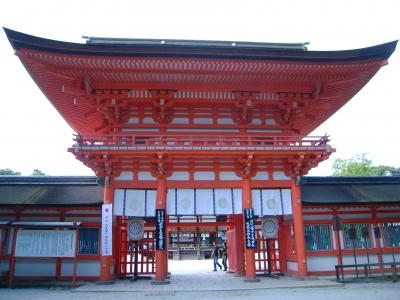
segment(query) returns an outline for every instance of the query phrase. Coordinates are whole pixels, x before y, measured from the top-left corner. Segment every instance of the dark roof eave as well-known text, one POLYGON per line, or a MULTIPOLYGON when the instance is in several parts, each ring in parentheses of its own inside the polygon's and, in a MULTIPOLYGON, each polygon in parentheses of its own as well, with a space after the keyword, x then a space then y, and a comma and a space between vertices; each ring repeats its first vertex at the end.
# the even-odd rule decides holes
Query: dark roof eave
POLYGON ((102 202, 95 202, 97 203, 93 203, 77 204, 78 203, 70 204, 4 204, 0 204, 0 207, 4 208, 17 207, 23 207, 27 209, 32 208, 40 207, 41 208, 49 208, 58 207, 56 208, 63 207, 67 207, 71 208, 78 207, 100 207, 102 206, 102 202))
POLYGON ((140 43, 124 45, 125 44, 86 44, 72 43, 46 39, 3 28, 13 48, 17 50, 24 48, 39 50, 58 53, 89 56, 108 56, 143 57, 168 57, 191 58, 203 58, 236 59, 293 61, 316 62, 329 62, 352 61, 378 59, 387 60, 396 48, 397 41, 395 41, 371 47, 359 49, 338 51, 305 51, 293 49, 266 49, 255 44, 248 47, 235 47, 202 45, 199 42, 196 46, 186 45, 150 44, 140 43))
POLYGON ((303 176, 301 179, 301 185, 321 185, 326 184, 331 185, 340 184, 338 185, 349 184, 387 184, 400 183, 400 177, 394 176, 303 176))
POLYGON ((393 201, 383 202, 385 201, 379 202, 354 202, 350 203, 346 202, 308 202, 302 201, 302 205, 305 206, 356 206, 375 205, 385 205, 383 206, 391 205, 400 206, 400 202, 393 201))

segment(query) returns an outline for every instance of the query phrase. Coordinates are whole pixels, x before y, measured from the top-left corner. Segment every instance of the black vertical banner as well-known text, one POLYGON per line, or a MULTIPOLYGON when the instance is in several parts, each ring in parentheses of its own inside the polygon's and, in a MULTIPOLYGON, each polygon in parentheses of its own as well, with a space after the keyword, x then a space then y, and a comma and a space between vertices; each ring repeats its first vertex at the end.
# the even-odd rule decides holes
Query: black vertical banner
POLYGON ((245 224, 246 244, 246 248, 249 249, 256 249, 256 238, 255 227, 254 212, 253 208, 248 208, 250 209, 243 209, 244 219, 245 224))
POLYGON ((165 233, 166 235, 165 224, 165 220, 166 210, 164 209, 156 209, 156 250, 165 250, 165 244, 166 240, 165 233))

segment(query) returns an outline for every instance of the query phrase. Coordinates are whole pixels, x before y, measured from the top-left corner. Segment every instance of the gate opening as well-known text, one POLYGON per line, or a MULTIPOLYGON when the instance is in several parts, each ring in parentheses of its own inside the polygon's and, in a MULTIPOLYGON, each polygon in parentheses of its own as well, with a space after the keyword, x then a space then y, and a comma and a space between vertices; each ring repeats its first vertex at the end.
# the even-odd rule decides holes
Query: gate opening
MULTIPOLYGON (((235 261, 238 255, 244 255, 244 253, 237 253, 234 243, 236 243, 235 226, 232 220, 234 216, 169 216, 167 225, 168 231, 167 239, 168 251, 168 270, 172 275, 181 273, 190 274, 195 274, 199 272, 211 272, 213 268, 213 262, 211 257, 214 241, 221 249, 225 241, 228 248, 228 272, 233 273, 237 271, 235 261)), ((139 241, 129 241, 126 228, 129 217, 118 217, 119 233, 119 254, 118 261, 120 278, 143 277, 153 276, 156 271, 155 230, 155 221, 150 218, 146 219, 143 239, 139 241)), ((279 238, 266 240, 261 234, 260 225, 260 220, 256 220, 256 228, 257 246, 255 253, 256 272, 260 274, 281 273, 281 259, 279 243, 279 238)), ((219 251, 219 264, 222 260, 222 251, 219 251)))

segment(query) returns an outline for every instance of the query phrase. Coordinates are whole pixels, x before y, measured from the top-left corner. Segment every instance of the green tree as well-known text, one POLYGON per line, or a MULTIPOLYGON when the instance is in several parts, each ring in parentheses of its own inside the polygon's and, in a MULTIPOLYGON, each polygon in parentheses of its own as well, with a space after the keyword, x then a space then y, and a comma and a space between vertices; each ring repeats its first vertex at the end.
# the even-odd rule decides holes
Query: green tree
POLYGON ((386 175, 388 171, 393 170, 400 170, 400 168, 397 168, 389 166, 380 165, 378 166, 374 166, 372 161, 368 158, 366 153, 364 153, 349 159, 335 159, 333 166, 333 176, 382 176, 386 175))
POLYGON ((30 175, 35 176, 42 176, 46 175, 45 173, 38 169, 34 169, 33 173, 30 175))
POLYGON ((21 175, 21 172, 17 172, 10 169, 10 168, 6 168, 4 169, 0 169, 0 175, 12 175, 17 176, 21 175))

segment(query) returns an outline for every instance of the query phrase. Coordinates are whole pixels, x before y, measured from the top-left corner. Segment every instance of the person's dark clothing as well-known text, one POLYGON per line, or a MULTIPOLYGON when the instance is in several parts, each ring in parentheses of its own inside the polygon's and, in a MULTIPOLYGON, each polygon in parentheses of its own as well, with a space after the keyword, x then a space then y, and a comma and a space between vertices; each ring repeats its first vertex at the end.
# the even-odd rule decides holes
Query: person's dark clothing
POLYGON ((225 243, 224 246, 222 249, 222 264, 224 267, 224 271, 227 271, 227 247, 225 243))
POLYGON ((221 270, 222 268, 222 267, 218 262, 218 258, 219 248, 216 244, 213 248, 213 250, 211 256, 213 259, 214 271, 217 271, 217 265, 221 270))

